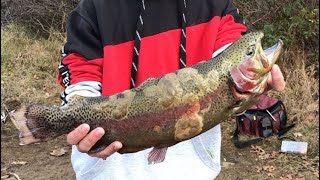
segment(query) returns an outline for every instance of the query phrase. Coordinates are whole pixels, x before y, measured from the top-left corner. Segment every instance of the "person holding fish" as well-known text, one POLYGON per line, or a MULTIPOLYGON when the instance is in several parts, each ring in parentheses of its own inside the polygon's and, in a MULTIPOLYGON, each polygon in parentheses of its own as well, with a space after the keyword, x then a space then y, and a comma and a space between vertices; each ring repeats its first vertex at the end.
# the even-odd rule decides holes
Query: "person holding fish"
MULTIPOLYGON (((128 89, 137 87, 148 78, 155 78, 212 58, 218 55, 248 31, 238 11, 233 5, 231 0, 116 0, 82 0, 70 14, 67 26, 67 41, 62 51, 62 58, 59 67, 59 83, 65 88, 61 96, 63 100, 63 105, 67 106, 70 99, 75 95, 88 97, 107 96, 122 92, 128 89)), ((104 129, 100 127, 93 129, 87 124, 82 124, 67 135, 67 142, 73 146, 71 160, 77 179, 81 180, 90 179, 185 179, 214 179, 221 171, 220 163, 221 137, 220 124, 198 136, 174 145, 170 144, 168 150, 166 147, 150 148, 133 153, 121 154, 117 153, 124 145, 117 140, 98 152, 88 152, 105 133, 104 129)), ((270 76, 267 80, 269 87, 277 91, 282 91, 286 85, 278 65, 273 65, 270 76)), ((155 127, 154 131, 160 131, 159 127, 155 127)))

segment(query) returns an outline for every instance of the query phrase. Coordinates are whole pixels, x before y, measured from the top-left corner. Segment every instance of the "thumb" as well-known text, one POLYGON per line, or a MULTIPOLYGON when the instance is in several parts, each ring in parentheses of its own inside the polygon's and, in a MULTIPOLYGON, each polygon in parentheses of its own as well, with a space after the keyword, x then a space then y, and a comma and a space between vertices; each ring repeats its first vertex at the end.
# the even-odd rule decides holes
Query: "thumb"
POLYGON ((269 76, 268 81, 268 85, 273 89, 280 92, 281 90, 282 92, 285 88, 286 83, 284 79, 284 77, 278 65, 274 64, 271 70, 271 76, 269 76))

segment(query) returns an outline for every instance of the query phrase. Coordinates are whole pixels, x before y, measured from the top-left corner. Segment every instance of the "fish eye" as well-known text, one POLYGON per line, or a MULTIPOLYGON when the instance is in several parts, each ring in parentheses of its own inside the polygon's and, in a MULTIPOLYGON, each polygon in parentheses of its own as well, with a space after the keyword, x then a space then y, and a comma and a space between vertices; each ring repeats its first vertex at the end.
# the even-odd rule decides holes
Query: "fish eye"
POLYGON ((252 56, 254 52, 255 48, 255 45, 251 45, 250 48, 249 46, 246 52, 247 57, 248 56, 252 56))

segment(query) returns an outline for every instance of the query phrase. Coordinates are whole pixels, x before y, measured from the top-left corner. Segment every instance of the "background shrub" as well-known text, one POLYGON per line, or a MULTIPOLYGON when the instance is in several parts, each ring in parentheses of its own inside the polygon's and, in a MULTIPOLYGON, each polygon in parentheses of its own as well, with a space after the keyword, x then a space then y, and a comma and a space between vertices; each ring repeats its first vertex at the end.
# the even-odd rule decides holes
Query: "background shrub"
POLYGON ((69 13, 77 4, 81 0, 1 0, 1 26, 8 24, 13 22, 26 27, 44 36, 48 36, 50 33, 50 29, 57 30, 61 32, 65 32, 66 21, 69 13))

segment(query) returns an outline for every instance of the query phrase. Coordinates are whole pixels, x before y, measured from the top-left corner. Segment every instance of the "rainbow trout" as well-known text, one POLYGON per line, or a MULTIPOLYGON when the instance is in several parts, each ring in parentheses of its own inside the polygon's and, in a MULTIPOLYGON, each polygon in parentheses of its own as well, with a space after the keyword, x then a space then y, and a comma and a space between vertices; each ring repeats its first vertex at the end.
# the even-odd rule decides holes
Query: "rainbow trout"
POLYGON ((163 161, 166 148, 173 145, 196 136, 206 131, 232 116, 249 108, 259 95, 266 91, 267 79, 272 66, 277 60, 283 45, 281 40, 273 46, 265 50, 262 49, 261 40, 263 36, 263 32, 255 32, 244 35, 216 57, 165 75, 161 77, 148 79, 139 86, 110 96, 96 97, 86 97, 74 96, 66 107, 34 105, 25 106, 12 113, 13 121, 20 132, 20 144, 24 145, 48 140, 70 132, 82 123, 88 123, 92 129, 99 127, 104 128, 105 134, 92 148, 89 152, 96 152, 103 149, 112 142, 117 141, 122 142, 123 146, 118 153, 127 153, 136 152, 147 148, 154 147, 149 156, 148 161, 155 163, 163 161))

